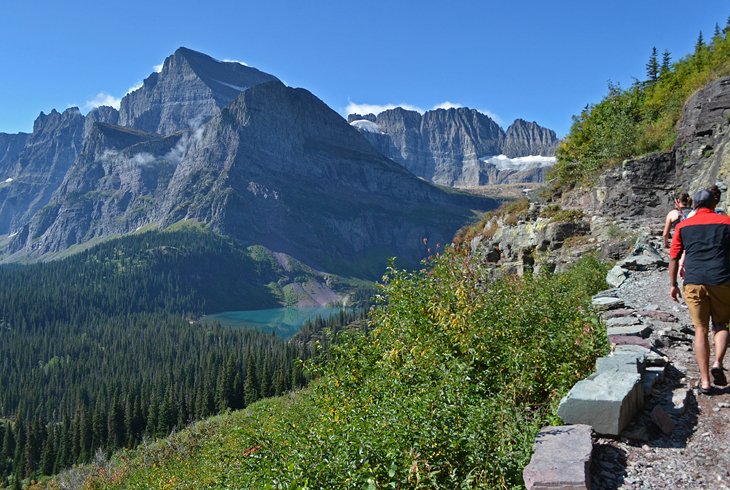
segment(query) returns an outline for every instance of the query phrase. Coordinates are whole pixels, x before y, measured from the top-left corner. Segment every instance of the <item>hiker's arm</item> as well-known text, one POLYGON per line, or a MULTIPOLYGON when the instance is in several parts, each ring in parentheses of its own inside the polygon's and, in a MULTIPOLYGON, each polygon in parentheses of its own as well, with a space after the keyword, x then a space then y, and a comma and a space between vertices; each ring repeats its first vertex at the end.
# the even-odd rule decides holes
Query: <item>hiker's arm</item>
POLYGON ((681 295, 679 289, 677 280, 678 270, 678 266, 679 260, 676 258, 670 258, 669 263, 670 292, 670 295, 674 301, 678 301, 678 299, 681 295))
POLYGON ((671 228, 671 224, 673 220, 672 217, 672 212, 668 213, 665 220, 665 224, 662 235, 664 243, 664 248, 669 248, 669 233, 671 228))

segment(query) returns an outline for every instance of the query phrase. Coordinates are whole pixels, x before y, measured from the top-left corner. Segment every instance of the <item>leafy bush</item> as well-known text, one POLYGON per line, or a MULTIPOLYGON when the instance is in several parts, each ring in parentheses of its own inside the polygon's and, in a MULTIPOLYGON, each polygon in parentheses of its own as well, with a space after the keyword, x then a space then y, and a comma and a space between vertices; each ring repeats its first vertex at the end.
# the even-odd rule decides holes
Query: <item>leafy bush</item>
POLYGON ((253 488, 512 488, 522 486, 521 470, 527 464, 536 433, 543 424, 555 422, 556 401, 579 379, 591 371, 595 358, 607 350, 606 334, 589 306, 591 294, 604 287, 606 267, 593 259, 584 259, 565 274, 528 276, 487 283, 486 272, 475 260, 450 250, 417 273, 388 268, 379 305, 371 313, 371 330, 348 333, 321 361, 309 367, 320 379, 296 396, 264 401, 242 411, 194 426, 147 451, 121 455, 115 470, 90 482, 88 487, 253 488))

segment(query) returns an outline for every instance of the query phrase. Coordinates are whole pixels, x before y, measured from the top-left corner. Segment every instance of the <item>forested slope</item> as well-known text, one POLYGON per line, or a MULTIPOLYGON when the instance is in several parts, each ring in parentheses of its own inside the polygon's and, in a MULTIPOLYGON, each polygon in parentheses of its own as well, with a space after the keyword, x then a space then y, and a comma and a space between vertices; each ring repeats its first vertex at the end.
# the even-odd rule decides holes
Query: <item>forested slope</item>
MULTIPOLYGON (((307 269, 292 262, 287 272, 263 248, 241 248, 228 239, 195 226, 169 231, 153 231, 109 241, 63 260, 26 266, 0 266, 0 480, 14 485, 24 478, 52 474, 74 464, 88 461, 100 447, 102 454, 121 447, 133 447, 145 438, 167 435, 173 429, 230 408, 239 409, 262 397, 277 395, 304 385, 306 380, 297 360, 308 356, 312 349, 305 341, 289 344, 276 336, 197 323, 199 314, 215 311, 279 306, 286 298, 285 284, 295 279, 306 280, 307 269)), ((353 285, 332 277, 329 284, 345 289, 353 285)))

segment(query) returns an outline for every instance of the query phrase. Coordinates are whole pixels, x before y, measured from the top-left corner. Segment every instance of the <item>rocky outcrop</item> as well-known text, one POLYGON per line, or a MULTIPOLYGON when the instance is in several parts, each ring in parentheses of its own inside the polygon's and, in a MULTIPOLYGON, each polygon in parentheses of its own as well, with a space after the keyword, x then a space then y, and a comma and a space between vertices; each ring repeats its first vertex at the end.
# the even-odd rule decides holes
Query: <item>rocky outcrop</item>
MULTIPOLYGON (((677 126, 678 134, 674 149, 674 158, 676 162, 677 182, 683 189, 693 191, 718 182, 725 188, 730 177, 730 76, 713 81, 691 96, 685 105, 683 116, 677 126)), ((727 208, 728 202, 726 193, 720 206, 727 208)))
POLYGON ((232 102, 241 92, 252 86, 278 79, 273 76, 236 62, 221 62, 201 53, 182 47, 165 60, 161 72, 151 74, 143 83, 142 87, 126 95, 121 102, 119 114, 119 124, 142 130, 146 132, 168 135, 178 131, 197 127, 219 113, 220 109, 232 102))
POLYGON ((509 127, 506 132, 504 144, 501 153, 510 158, 515 158, 533 155, 554 156, 559 140, 554 131, 543 127, 535 122, 529 122, 522 119, 517 119, 509 127))
POLYGON ((355 121, 359 121, 363 120, 372 122, 376 122, 377 121, 377 117, 376 115, 371 113, 365 115, 355 114, 349 114, 347 118, 348 123, 351 123, 355 121))
POLYGON ((645 216, 662 220, 668 211, 674 206, 673 199, 678 189, 683 187, 676 169, 674 156, 670 153, 655 153, 637 159, 627 160, 621 165, 604 172, 590 188, 581 188, 567 194, 561 199, 566 206, 578 208, 592 214, 616 217, 645 216))
MULTIPOLYGON (((673 197, 682 190, 692 193, 716 183, 723 191, 728 188, 727 182, 730 177, 730 76, 713 81, 696 93, 687 101, 682 117, 677 125, 679 135, 672 151, 652 154, 640 158, 627 160, 619 166, 604 172, 590 188, 579 188, 564 196, 563 201, 567 206, 579 207, 592 213, 618 217, 625 216, 643 216, 662 219, 673 206, 673 197)), ((723 193, 720 207, 728 208, 727 193, 723 193)))
POLYGON ((418 176, 435 183, 448 186, 467 187, 490 184, 521 182, 541 182, 544 178, 546 167, 545 162, 514 162, 512 158, 533 155, 553 155, 557 140, 553 132, 533 123, 517 120, 508 131, 508 138, 498 124, 486 115, 473 109, 463 108, 439 109, 420 113, 399 108, 383 111, 376 116, 351 114, 347 121, 360 130, 376 149, 386 156, 401 164, 418 176), (506 148, 509 153, 506 158, 494 158, 504 153, 506 148))

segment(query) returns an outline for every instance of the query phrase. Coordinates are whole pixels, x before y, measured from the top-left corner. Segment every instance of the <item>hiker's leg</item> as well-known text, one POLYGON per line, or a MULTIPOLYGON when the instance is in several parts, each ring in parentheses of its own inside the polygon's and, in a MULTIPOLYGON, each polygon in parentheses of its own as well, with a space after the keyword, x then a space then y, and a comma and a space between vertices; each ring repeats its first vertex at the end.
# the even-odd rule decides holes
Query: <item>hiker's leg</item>
POLYGON ((694 340, 694 349, 696 359, 700 373, 702 389, 711 387, 710 379, 709 352, 709 348, 708 334, 709 328, 711 307, 710 299, 707 288, 703 285, 685 284, 683 289, 685 299, 695 331, 694 340))

